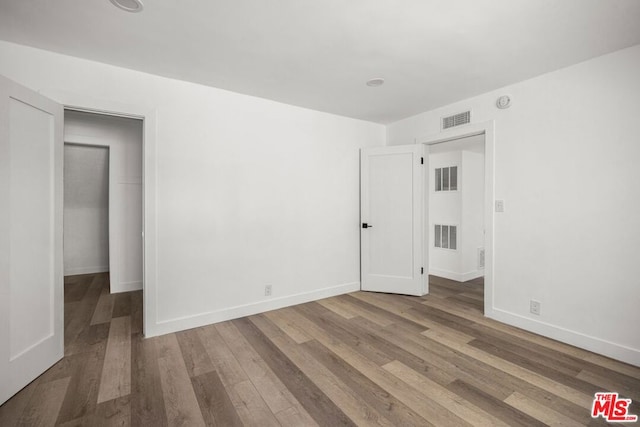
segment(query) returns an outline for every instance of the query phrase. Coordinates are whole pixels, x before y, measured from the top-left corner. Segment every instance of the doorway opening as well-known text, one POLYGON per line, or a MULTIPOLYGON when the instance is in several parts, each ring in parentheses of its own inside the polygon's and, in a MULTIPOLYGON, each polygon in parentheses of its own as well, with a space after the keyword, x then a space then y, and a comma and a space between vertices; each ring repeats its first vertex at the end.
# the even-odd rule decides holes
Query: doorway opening
POLYGON ((451 297, 482 312, 484 308, 484 275, 485 253, 484 228, 485 134, 479 134, 441 142, 428 146, 428 185, 426 189, 428 227, 429 267, 429 282, 443 286, 454 293, 451 297))
POLYGON ((96 146, 65 143, 64 150, 64 276, 71 276, 98 273, 104 273, 109 271, 109 159, 110 155, 108 146, 96 146))
POLYGON ((493 317, 494 215, 493 207, 494 193, 494 123, 490 121, 462 126, 458 129, 452 129, 421 139, 420 143, 424 145, 429 167, 425 174, 425 204, 424 225, 425 229, 424 252, 429 270, 429 280, 444 286, 488 317, 493 317), (442 200, 457 199, 458 206, 452 203, 438 207, 438 196, 442 200), (430 205, 435 200, 436 204, 433 212, 430 205), (453 249, 451 243, 452 235, 455 240, 453 249), (452 234, 451 225, 455 227, 452 234))
MULTIPOLYGON (((89 351, 95 343, 86 337, 112 330, 106 322, 113 323, 116 318, 125 336, 129 325, 131 333, 155 333, 156 221, 156 149, 155 145, 156 111, 145 107, 127 105, 89 98, 81 95, 55 91, 49 98, 0 76, 0 91, 7 104, 0 114, 0 127, 6 130, 6 137, 0 139, 0 198, 8 203, 0 203, 0 269, 2 278, 0 290, 5 298, 0 298, 0 376, 8 380, 0 382, 0 403, 4 402, 67 354, 89 351), (92 117, 98 122, 108 117, 136 123, 139 154, 135 156, 126 155, 122 174, 110 173, 110 180, 119 177, 121 185, 136 187, 138 196, 144 196, 145 213, 141 206, 133 216, 139 224, 129 228, 137 238, 137 278, 127 280, 126 269, 120 276, 120 280, 113 280, 113 262, 123 255, 109 254, 112 290, 99 283, 92 286, 75 286, 76 293, 65 295, 63 234, 64 230, 64 142, 89 146, 108 146, 108 156, 113 159, 119 146, 102 143, 106 138, 94 128, 71 125, 73 112, 92 117), (126 171, 130 162, 136 162, 141 171, 130 175, 126 171), (143 310, 143 291, 147 293, 149 310, 143 310), (113 294, 115 284, 121 285, 120 293, 113 294), (125 292, 134 287, 142 291, 125 292), (65 133, 65 107, 67 120, 65 133)), ((111 171, 117 162, 109 161, 108 166, 111 171)), ((113 246, 114 239, 109 236, 109 246, 113 246)), ((109 213, 109 221, 113 222, 114 215, 109 213)), ((118 226, 126 229, 124 220, 118 226)), ((109 185, 110 190, 120 186, 109 185)))
POLYGON ((65 282, 74 282, 73 277, 80 275, 98 276, 103 275, 108 281, 110 294, 143 290, 143 171, 142 167, 143 151, 143 121, 138 119, 71 110, 65 110, 64 121, 65 162, 64 167, 64 266, 65 282))

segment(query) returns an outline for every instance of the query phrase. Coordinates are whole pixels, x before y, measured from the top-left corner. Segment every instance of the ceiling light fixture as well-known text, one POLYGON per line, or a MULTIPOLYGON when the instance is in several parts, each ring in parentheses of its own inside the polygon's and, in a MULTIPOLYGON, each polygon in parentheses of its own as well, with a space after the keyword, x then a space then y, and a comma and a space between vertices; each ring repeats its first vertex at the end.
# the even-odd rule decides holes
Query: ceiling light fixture
POLYGON ((134 13, 141 12, 144 8, 143 4, 141 0, 110 0, 110 2, 119 8, 125 11, 134 13))
POLYGON ((375 78, 368 80, 366 83, 367 86, 374 87, 378 87, 383 85, 385 81, 383 78, 375 78))

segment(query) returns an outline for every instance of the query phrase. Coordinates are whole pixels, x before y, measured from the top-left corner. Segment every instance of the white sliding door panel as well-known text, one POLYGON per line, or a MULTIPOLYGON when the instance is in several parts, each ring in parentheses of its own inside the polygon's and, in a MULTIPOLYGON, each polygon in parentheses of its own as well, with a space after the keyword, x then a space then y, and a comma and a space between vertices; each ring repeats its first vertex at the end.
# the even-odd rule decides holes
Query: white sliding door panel
POLYGON ((4 78, 0 78, 0 133, 0 241, 0 302, 0 403, 5 401, 56 362, 63 356, 63 288, 62 265, 62 123, 63 111, 61 106, 4 78))
POLYGON ((423 196, 422 192, 423 182, 422 145, 383 147, 361 150, 361 270, 362 290, 415 295, 424 295, 423 256, 422 248, 423 196))

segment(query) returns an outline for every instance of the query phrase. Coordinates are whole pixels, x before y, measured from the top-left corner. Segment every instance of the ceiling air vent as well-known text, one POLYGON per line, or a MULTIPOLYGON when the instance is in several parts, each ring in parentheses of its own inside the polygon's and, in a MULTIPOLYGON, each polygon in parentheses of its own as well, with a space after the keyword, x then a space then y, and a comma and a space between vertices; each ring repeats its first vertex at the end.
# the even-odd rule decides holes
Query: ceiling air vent
POLYGON ((443 130, 462 125, 470 123, 470 111, 467 111, 450 116, 442 118, 442 128, 443 130))

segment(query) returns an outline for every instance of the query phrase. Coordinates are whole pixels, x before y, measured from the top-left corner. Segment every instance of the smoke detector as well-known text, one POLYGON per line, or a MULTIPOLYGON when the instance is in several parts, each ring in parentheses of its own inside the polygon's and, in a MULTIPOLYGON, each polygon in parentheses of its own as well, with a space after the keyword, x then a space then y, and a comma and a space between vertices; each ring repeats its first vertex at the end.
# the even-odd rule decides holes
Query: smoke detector
POLYGON ((109 0, 112 4, 121 9, 128 12, 137 13, 142 11, 144 7, 141 0, 109 0))
POLYGON ((511 100, 510 96, 506 95, 503 95, 498 98, 496 102, 496 106, 500 109, 504 109, 509 108, 511 104, 511 100))

